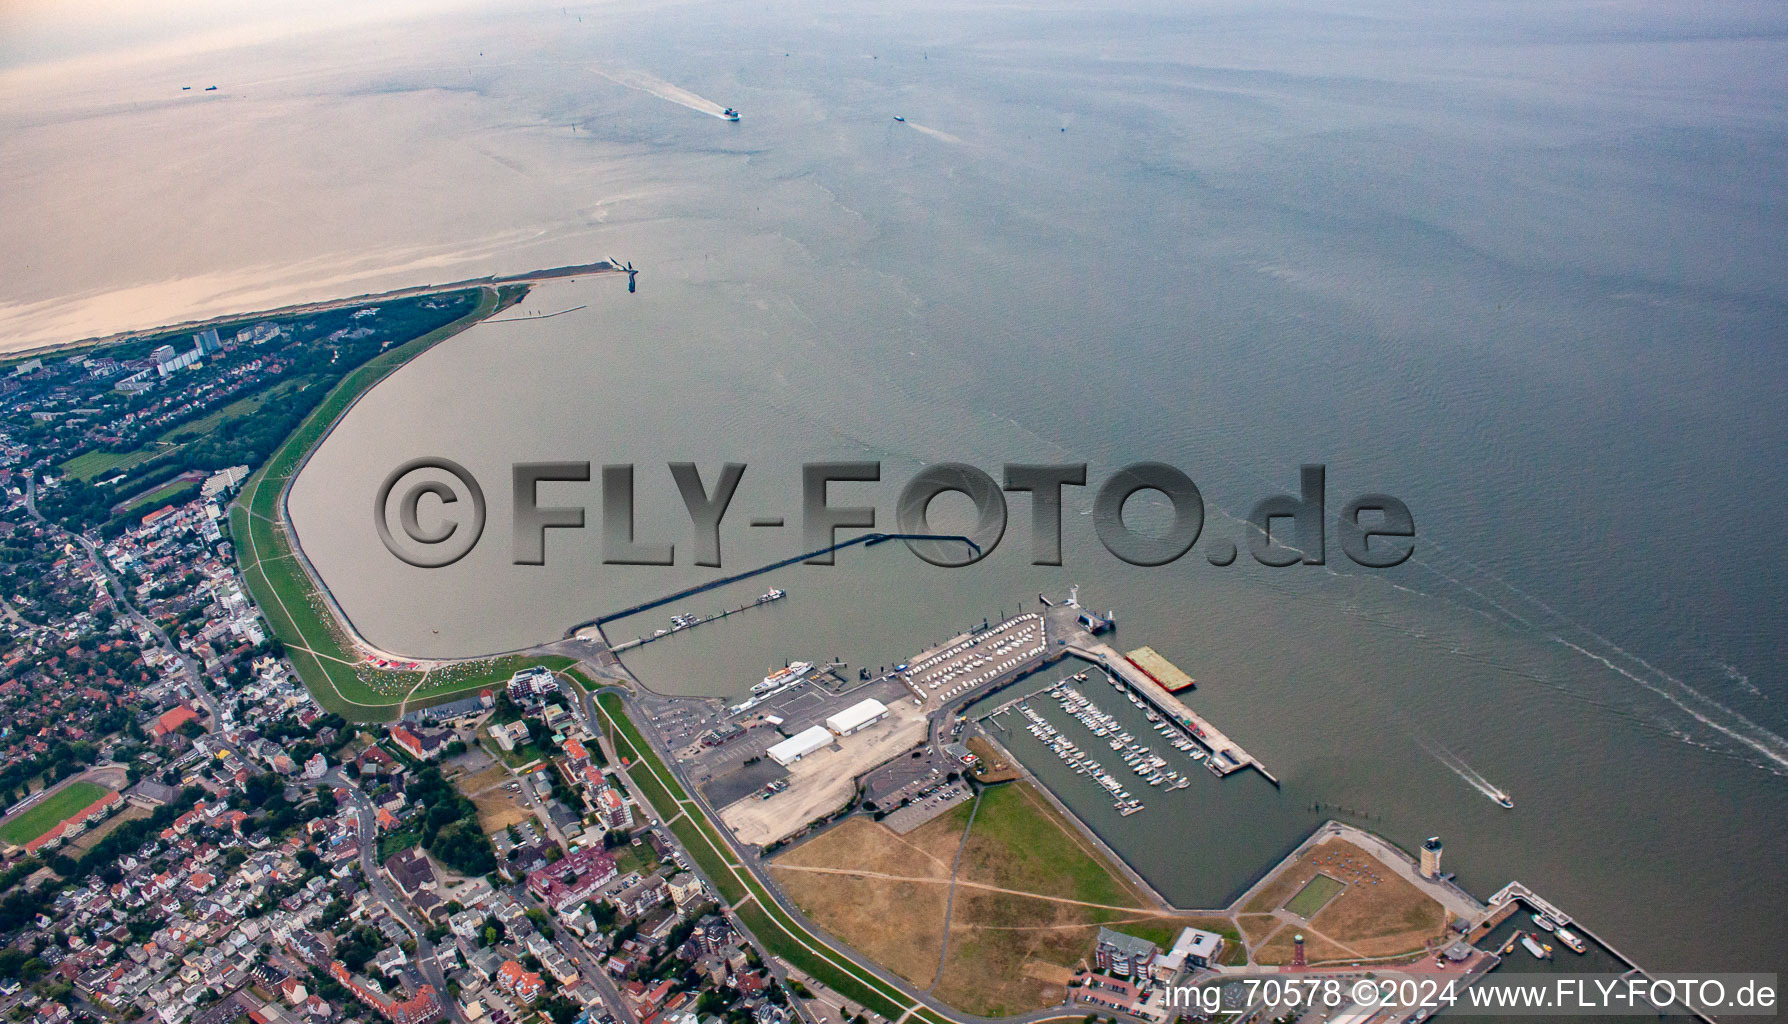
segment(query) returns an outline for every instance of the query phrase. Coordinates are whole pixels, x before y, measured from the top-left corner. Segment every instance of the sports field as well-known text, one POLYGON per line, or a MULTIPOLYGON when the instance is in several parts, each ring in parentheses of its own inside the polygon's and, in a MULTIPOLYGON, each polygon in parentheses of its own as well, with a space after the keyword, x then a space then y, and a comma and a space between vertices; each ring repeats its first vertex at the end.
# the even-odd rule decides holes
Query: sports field
POLYGON ((1342 882, 1325 874, 1317 874, 1286 904, 1285 909, 1294 914, 1307 920, 1315 916, 1344 886, 1342 882))
POLYGON ((1267 966, 1290 962, 1294 934, 1304 934, 1308 959, 1313 964, 1418 955, 1447 936, 1448 914, 1441 904, 1368 851, 1342 838, 1327 838, 1276 869, 1246 903, 1239 918, 1253 945, 1253 962, 1267 966))
POLYGON ((17 815, 0 824, 0 839, 21 846, 37 838, 68 817, 86 808, 110 791, 97 783, 82 780, 71 783, 17 815))

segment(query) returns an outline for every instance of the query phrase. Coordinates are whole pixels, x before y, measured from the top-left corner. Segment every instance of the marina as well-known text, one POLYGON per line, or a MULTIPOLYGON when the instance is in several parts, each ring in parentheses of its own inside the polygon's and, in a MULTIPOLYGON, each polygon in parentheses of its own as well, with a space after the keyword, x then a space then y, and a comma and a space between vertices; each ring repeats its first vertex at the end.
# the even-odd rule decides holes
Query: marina
POLYGON ((1131 703, 1162 719, 1166 727, 1158 731, 1171 739, 1184 738, 1203 746, 1208 754, 1206 765, 1215 775, 1224 776, 1246 768, 1254 768, 1276 786, 1279 782, 1257 759, 1209 721, 1186 705, 1136 663, 1107 645, 1095 641, 1079 644, 1069 643, 1066 651, 1104 669, 1104 675, 1114 688, 1123 692, 1131 703))
MULTIPOLYGON (((1124 730, 1114 717, 1101 710, 1092 699, 1070 686, 1069 682, 1087 682, 1089 673, 1082 672, 1035 695, 1015 701, 1015 709, 1028 721, 1025 729, 1057 755, 1070 770, 1097 783, 1112 797, 1114 809, 1124 818, 1146 809, 1142 801, 1124 788, 1125 783, 1087 750, 1061 732, 1030 707, 1028 701, 1042 695, 1055 700, 1063 711, 1081 723, 1095 739, 1102 741, 1144 785, 1172 790, 1188 788, 1191 781, 1170 765, 1168 760, 1124 730)), ((1168 728, 1156 715, 1149 714, 1157 729, 1172 747, 1188 755, 1190 763, 1204 762, 1206 754, 1186 739, 1166 739, 1168 728)))

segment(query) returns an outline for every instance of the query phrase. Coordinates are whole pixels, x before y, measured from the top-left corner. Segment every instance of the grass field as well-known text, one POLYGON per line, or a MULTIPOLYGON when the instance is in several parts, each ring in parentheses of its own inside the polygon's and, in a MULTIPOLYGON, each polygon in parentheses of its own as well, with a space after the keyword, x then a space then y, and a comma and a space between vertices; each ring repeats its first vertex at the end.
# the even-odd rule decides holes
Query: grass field
POLYGON ((180 425, 162 434, 159 440, 171 442, 180 442, 211 433, 227 422, 251 416, 269 402, 292 400, 302 391, 316 382, 311 376, 284 381, 221 407, 203 417, 180 425))
POLYGON ((975 767, 975 778, 986 784, 992 784, 1010 781, 1020 778, 1021 774, 1015 766, 1007 762, 986 739, 979 737, 971 737, 966 744, 975 755, 979 761, 975 767))
POLYGON ((1284 909, 1297 916, 1308 920, 1312 918, 1336 895, 1340 893, 1345 886, 1342 882, 1325 874, 1317 874, 1286 904, 1284 909))
POLYGON ((123 810, 115 813, 103 823, 84 832, 69 845, 69 852, 77 857, 91 851, 107 835, 128 822, 147 818, 152 815, 152 811, 134 804, 127 804, 123 810))
POLYGON ((71 815, 87 807, 104 796, 109 790, 99 784, 83 780, 73 782, 19 814, 0 824, 0 839, 21 846, 37 838, 71 815))
POLYGON ((937 973, 943 948, 950 869, 968 820, 969 805, 964 803, 903 837, 867 818, 852 818, 779 856, 772 866, 779 883, 808 917, 852 946, 920 987, 930 987, 937 973), (904 882, 802 869, 851 870, 923 878, 927 882, 904 882))
POLYGON ((1028 784, 1014 783, 985 790, 968 842, 963 849, 959 877, 1031 893, 1123 907, 1148 906, 1147 899, 1113 870, 1080 833, 1028 784))
POLYGON ((84 481, 89 481, 111 472, 130 469, 156 456, 158 452, 145 450, 126 452, 94 451, 86 452, 62 463, 60 467, 66 475, 84 481))
POLYGON ((177 479, 138 496, 125 505, 123 511, 128 512, 169 499, 188 491, 197 491, 201 484, 198 480, 181 480, 177 479))
POLYGON ((1059 1003, 1075 967, 1090 957, 1098 927, 1106 926, 1168 946, 1183 927, 1192 926, 1240 938, 1228 917, 1193 918, 1162 913, 1031 786, 1020 783, 983 790, 978 807, 962 805, 904 837, 864 818, 852 818, 779 856, 772 865, 777 879, 809 918, 875 961, 922 987, 934 984, 933 994, 963 1011, 984 1016, 1007 1016, 1059 1003), (954 866, 954 902, 945 915, 954 866))
POLYGON ((518 796, 506 788, 514 779, 503 766, 494 764, 454 782, 461 792, 471 799, 477 809, 481 829, 488 835, 533 818, 532 810, 522 802, 518 796))
POLYGON ((1447 936, 1447 913, 1439 903, 1362 848, 1341 838, 1329 838, 1311 847, 1277 873, 1249 899, 1239 918, 1257 944, 1264 932, 1272 937, 1253 950, 1257 964, 1282 964, 1290 961, 1292 933, 1306 934, 1306 951, 1312 962, 1416 955, 1447 936), (1290 923, 1272 933, 1271 921, 1287 921, 1287 915, 1297 915, 1305 924, 1290 923))
POLYGON ((1308 962, 1313 965, 1334 962, 1350 962, 1360 958, 1340 945, 1319 935, 1288 925, 1279 930, 1269 941, 1255 950, 1255 962, 1264 965, 1284 965, 1290 963, 1293 957, 1296 934, 1302 934, 1305 938, 1305 951, 1308 962))
POLYGON ((517 668, 540 659, 506 658, 459 664, 429 674, 379 669, 360 662, 326 604, 298 562, 283 524, 279 501, 282 490, 307 453, 360 395, 414 356, 520 299, 526 289, 512 286, 501 289, 482 288, 477 306, 463 318, 379 354, 345 376, 247 482, 230 514, 231 532, 248 587, 308 688, 324 707, 352 721, 373 722, 392 719, 400 705, 421 706, 450 699, 508 677, 517 668))

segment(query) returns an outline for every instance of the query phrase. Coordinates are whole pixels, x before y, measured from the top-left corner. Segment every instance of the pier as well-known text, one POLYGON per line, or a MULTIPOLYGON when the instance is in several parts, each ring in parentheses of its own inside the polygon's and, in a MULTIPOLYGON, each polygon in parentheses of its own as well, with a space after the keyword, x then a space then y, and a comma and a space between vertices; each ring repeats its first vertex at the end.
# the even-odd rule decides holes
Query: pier
POLYGON ((566 630, 563 638, 570 639, 593 629, 599 633, 609 623, 686 599, 707 591, 720 588, 793 565, 824 557, 854 546, 874 546, 893 540, 961 541, 974 551, 980 551, 973 541, 962 535, 936 534, 912 534, 875 532, 861 535, 801 554, 775 561, 756 568, 714 579, 685 588, 661 597, 652 599, 575 624, 566 630))
MULTIPOLYGON (((1275 786, 1281 785, 1259 760, 1203 716, 1178 699, 1168 686, 1181 684, 1182 692, 1192 686, 1191 679, 1150 648, 1141 648, 1128 657, 1096 638, 1093 631, 1111 628, 1111 617, 1089 613, 1079 605, 1077 587, 1066 603, 1052 604, 1040 593, 1043 615, 1022 615, 1001 623, 993 632, 972 631, 922 655, 902 676, 918 701, 969 701, 1069 655, 1096 665, 1157 712, 1188 739, 1207 749, 1206 767, 1221 778, 1251 767, 1275 786), (1001 660, 961 681, 963 659, 976 666, 995 659, 978 655, 974 648, 1008 630, 1025 629, 1035 619, 1041 619, 1043 643, 1034 647, 1029 640, 1009 644, 1001 660), (941 681, 955 683, 940 694, 935 690, 941 681)), ((1025 698, 1007 701, 983 719, 1005 712, 1025 698)))
POLYGON ((1084 639, 1066 643, 1068 653, 1099 666, 1126 685, 1167 719, 1180 727, 1192 739, 1208 749, 1210 753, 1207 764, 1214 773, 1223 776, 1252 767, 1276 786, 1280 783, 1256 758, 1209 721, 1183 703, 1134 662, 1109 646, 1084 635, 1084 639))
POLYGON ((674 617, 670 628, 612 646, 610 650, 616 654, 643 646, 704 624, 722 619, 735 614, 771 604, 786 597, 786 592, 774 588, 750 603, 703 616, 686 615, 674 617))
MULTIPOLYGON (((1488 900, 1486 913, 1472 934, 1486 934, 1513 913, 1518 905, 1523 904, 1595 943, 1629 969, 1627 973, 1652 981, 1654 976, 1583 924, 1518 881, 1511 881, 1488 900)), ((1679 1009, 1705 1024, 1715 1024, 1714 1019, 1701 1011, 1677 1001, 1669 1005, 1674 1009, 1679 1009)))

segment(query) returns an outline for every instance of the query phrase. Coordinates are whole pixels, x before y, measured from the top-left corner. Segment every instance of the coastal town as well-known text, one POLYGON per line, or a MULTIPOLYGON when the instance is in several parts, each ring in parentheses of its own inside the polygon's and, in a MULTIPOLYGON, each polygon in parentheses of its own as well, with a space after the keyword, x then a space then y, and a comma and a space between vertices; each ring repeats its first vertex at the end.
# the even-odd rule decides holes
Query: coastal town
POLYGON ((518 673, 504 685, 370 732, 317 708, 248 603, 216 530, 215 495, 159 510, 94 552, 35 514, 15 487, 11 539, 55 552, 48 596, 28 608, 66 609, 38 625, 15 615, 6 683, 14 797, 5 822, 0 1008, 12 1021, 155 1020, 163 1024, 383 1019, 398 1024, 444 1020, 659 1021, 779 1024, 789 1018, 788 990, 721 913, 709 891, 615 780, 604 739, 569 721, 556 675, 545 668, 518 673), (539 800, 551 813, 518 817, 489 837, 479 830, 480 809, 452 785, 475 761, 512 780, 495 788, 512 807, 539 800), (551 737, 557 759, 511 772, 498 757, 524 748, 532 730, 551 737))
MULTIPOLYGON (((880 669, 791 661, 725 699, 663 697, 633 678, 620 653, 786 599, 781 588, 709 617, 683 611, 650 636, 611 645, 599 627, 501 658, 423 664, 372 650, 331 614, 281 524, 280 492, 335 411, 372 382, 349 372, 475 301, 459 295, 414 298, 410 313, 387 324, 378 307, 194 333, 187 349, 159 337, 121 344, 138 359, 83 353, 15 362, 0 423, 1 609, 0 1014, 13 1024, 317 1024, 345 1020, 416 1024, 968 1024, 988 1020, 1267 1020, 1276 1008, 1225 989, 1243 976, 1479 979, 1505 965, 1554 964, 1555 950, 1600 968, 1637 969, 1562 909, 1517 883, 1479 901, 1442 870, 1439 836, 1412 853, 1356 826, 1328 820, 1226 907, 1180 907, 1157 891, 1074 805, 1081 785, 1126 821, 1191 785, 1280 784, 1265 764, 1196 707, 1195 680, 1151 647, 1113 648, 1114 615, 1082 605, 1077 587, 996 622, 988 619, 880 669), (215 463, 192 465, 175 430, 207 420, 232 437, 215 463), (316 392, 261 424, 257 396, 290 386, 297 365, 316 392), (282 339, 337 346, 327 375, 282 339), (1175 995, 1212 987, 1230 992, 1222 1009, 1175 995)), ((1422 1007, 1355 1005, 1348 1020, 1419 1020, 1422 1007)), ((486 316, 504 300, 486 290, 474 315, 486 316)))

